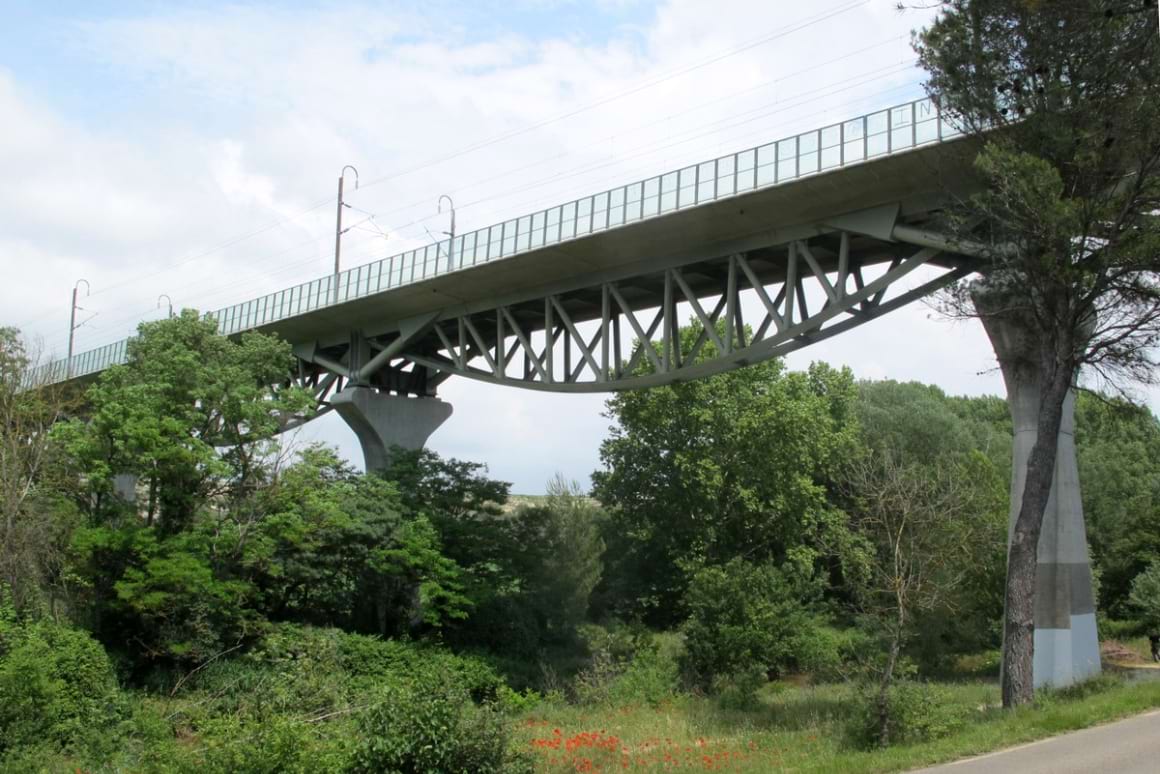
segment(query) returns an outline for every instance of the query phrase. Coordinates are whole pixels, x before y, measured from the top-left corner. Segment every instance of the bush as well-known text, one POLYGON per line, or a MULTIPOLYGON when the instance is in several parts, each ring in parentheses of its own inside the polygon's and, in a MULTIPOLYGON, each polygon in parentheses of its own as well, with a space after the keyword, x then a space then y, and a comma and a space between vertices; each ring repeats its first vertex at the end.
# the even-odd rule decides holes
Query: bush
POLYGON ((627 705, 640 702, 655 706, 666 699, 670 698, 677 692, 679 677, 679 662, 670 649, 654 646, 640 649, 619 675, 611 681, 608 691, 608 699, 613 703, 619 705, 627 705))
POLYGON ((1098 616, 1099 639, 1104 640, 1114 640, 1123 641, 1146 635, 1148 627, 1142 622, 1138 620, 1119 620, 1098 616))
POLYGON ((449 673, 435 669, 425 669, 411 675, 409 679, 379 687, 371 707, 359 717, 360 741, 354 750, 350 770, 356 772, 402 771, 413 772, 439 771, 448 774, 470 774, 508 771, 513 761, 508 751, 509 740, 507 727, 501 715, 489 708, 473 706, 465 688, 449 673))
POLYGON ((720 706, 725 709, 739 711, 750 711, 758 707, 758 692, 767 682, 766 672, 755 664, 729 675, 719 676, 713 682, 712 689, 720 706))
POLYGON ((1081 701, 1090 697, 1123 685, 1125 681, 1121 675, 1113 672, 1102 672, 1089 678, 1062 688, 1047 687, 1036 692, 1036 703, 1041 706, 1049 705, 1058 701, 1063 702, 1081 701))
POLYGON ((285 715, 270 715, 259 719, 244 719, 233 716, 217 717, 199 727, 198 734, 204 749, 184 766, 188 771, 200 774, 291 774, 341 770, 347 760, 346 740, 336 733, 334 728, 318 728, 297 718, 285 715))
POLYGON ((574 691, 579 702, 585 704, 616 704, 625 705, 642 702, 654 705, 673 695, 677 689, 680 671, 677 654, 680 649, 680 641, 671 636, 660 639, 643 626, 615 623, 606 627, 589 624, 581 628, 581 636, 587 644, 591 654, 588 664, 576 674, 574 691))
POLYGON ((839 629, 816 622, 796 637, 793 644, 798 669, 809 673, 814 682, 829 682, 841 680, 857 670, 868 653, 874 652, 876 644, 872 636, 864 630, 856 627, 839 629))
POLYGON ((405 677, 417 671, 434 667, 454 676, 476 702, 494 701, 504 681, 495 669, 482 659, 469 655, 460 655, 439 648, 345 632, 337 629, 282 624, 273 627, 250 658, 284 669, 287 665, 317 665, 326 676, 339 671, 358 682, 378 682, 405 677))
POLYGON ((26 745, 70 746, 82 739, 100 741, 101 732, 123 717, 124 707, 111 662, 100 644, 83 632, 51 623, 45 622, 25 627, 5 627, 0 642, 0 753, 26 745))
POLYGON ((947 736, 962 727, 972 711, 970 707, 954 703, 953 697, 947 689, 933 684, 901 679, 892 685, 887 695, 887 709, 890 720, 887 740, 883 740, 880 733, 880 710, 877 686, 867 686, 859 698, 852 722, 851 733, 856 747, 867 748, 881 746, 886 742, 892 745, 928 742, 947 736))
POLYGON ((781 566, 752 564, 738 558, 723 566, 706 567, 695 574, 686 596, 686 605, 690 613, 684 628, 686 651, 681 667, 692 684, 708 688, 715 678, 759 669, 771 677, 779 675, 802 660, 801 646, 815 636, 817 623, 803 604, 814 592, 810 570, 791 564, 781 566))

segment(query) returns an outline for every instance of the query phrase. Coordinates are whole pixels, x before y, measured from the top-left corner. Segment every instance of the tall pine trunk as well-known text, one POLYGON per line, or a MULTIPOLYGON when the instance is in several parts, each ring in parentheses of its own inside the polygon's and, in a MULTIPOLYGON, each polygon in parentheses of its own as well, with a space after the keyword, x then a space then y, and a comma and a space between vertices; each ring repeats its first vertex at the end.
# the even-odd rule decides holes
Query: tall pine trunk
POLYGON ((1034 662, 1034 618, 1038 543, 1053 481, 1063 406, 1074 375, 1072 369, 1061 364, 1052 348, 1044 347, 1041 358, 1040 400, 1036 439, 1027 462, 1027 472, 1019 511, 1010 540, 1005 600, 1001 688, 1003 706, 1008 708, 1032 702, 1034 696, 1033 666, 1034 662))

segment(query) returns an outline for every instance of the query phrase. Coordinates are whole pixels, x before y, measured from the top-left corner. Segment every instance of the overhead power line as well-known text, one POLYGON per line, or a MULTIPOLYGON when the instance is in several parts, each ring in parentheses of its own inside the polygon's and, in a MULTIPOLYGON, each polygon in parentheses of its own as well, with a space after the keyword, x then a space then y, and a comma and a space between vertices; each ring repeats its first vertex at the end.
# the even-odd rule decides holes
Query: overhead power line
POLYGON ((827 10, 806 19, 694 64, 671 71, 637 86, 597 100, 575 109, 464 147, 450 153, 424 161, 417 165, 376 178, 365 184, 366 188, 452 160, 481 149, 525 134, 636 94, 684 75, 823 22, 868 4, 869 0, 855 0, 827 10))

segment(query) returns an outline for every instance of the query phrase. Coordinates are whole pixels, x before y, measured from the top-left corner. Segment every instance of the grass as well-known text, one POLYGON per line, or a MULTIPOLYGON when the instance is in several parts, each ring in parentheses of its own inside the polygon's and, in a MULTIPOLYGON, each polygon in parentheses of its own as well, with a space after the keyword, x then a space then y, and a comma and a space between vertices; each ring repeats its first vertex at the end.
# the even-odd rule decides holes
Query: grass
POLYGON ((534 751, 539 772, 695 769, 738 772, 765 772, 779 770, 838 773, 899 771, 982 753, 1113 720, 1160 706, 1160 681, 1129 681, 1109 675, 1088 685, 1057 693, 1043 692, 1035 706, 1008 713, 998 708, 998 687, 993 683, 974 681, 939 684, 949 704, 967 719, 958 729, 935 741, 868 751, 856 749, 848 731, 858 696, 849 685, 795 686, 784 683, 771 684, 761 693, 757 707, 743 711, 723 708, 714 698, 682 696, 653 707, 642 705, 595 708, 544 704, 518 720, 517 737, 534 751))

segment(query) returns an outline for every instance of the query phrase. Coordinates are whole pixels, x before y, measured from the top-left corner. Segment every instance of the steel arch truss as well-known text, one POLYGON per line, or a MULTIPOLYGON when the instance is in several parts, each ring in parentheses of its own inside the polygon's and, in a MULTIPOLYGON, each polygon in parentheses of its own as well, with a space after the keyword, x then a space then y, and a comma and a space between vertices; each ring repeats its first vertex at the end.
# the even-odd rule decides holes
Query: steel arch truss
POLYGON ((928 294, 973 270, 973 259, 932 246, 921 247, 835 229, 815 236, 568 290, 544 294, 496 306, 437 317, 383 347, 391 357, 384 359, 384 369, 370 376, 376 387, 409 394, 432 394, 405 386, 404 382, 436 384, 451 374, 523 388, 562 392, 594 392, 649 387, 700 378, 776 357, 849 329, 928 294), (934 268, 935 277, 904 289, 903 278, 922 266, 934 268), (680 328, 692 322, 693 342, 681 338, 680 328), (745 309, 760 311, 753 320, 745 320, 745 309))

